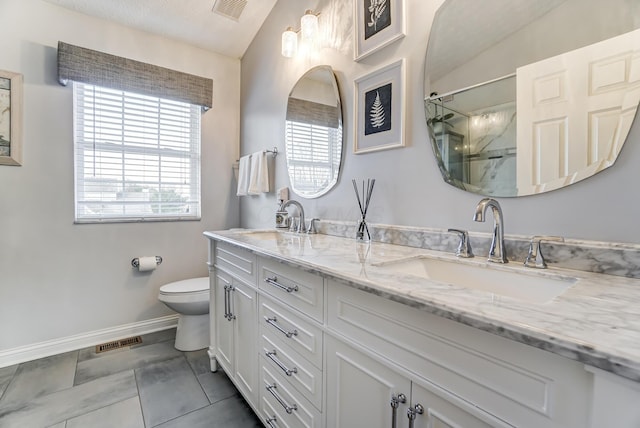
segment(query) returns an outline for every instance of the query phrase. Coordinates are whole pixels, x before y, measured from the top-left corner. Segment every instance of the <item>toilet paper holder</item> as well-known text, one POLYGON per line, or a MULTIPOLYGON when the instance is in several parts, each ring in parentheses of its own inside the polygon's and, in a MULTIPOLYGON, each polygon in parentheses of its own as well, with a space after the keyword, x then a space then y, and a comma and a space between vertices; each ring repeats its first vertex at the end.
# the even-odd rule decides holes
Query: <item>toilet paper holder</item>
MULTIPOLYGON (((140 264, 139 258, 134 258, 131 260, 131 264, 134 268, 138 268, 140 264)), ((161 264, 163 259, 162 258, 161 256, 155 256, 157 265, 161 264)))

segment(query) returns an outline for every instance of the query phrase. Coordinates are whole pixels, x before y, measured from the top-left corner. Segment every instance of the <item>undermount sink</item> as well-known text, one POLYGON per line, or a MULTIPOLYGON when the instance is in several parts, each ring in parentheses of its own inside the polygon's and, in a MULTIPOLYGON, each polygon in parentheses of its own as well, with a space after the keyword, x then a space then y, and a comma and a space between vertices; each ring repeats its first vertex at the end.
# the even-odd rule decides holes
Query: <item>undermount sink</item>
POLYGON ((376 264, 376 266, 392 272, 419 277, 456 286, 479 290, 534 303, 545 303, 560 295, 576 283, 578 279, 574 277, 543 272, 529 272, 524 269, 499 265, 494 266, 484 262, 451 260, 447 260, 423 256, 418 256, 376 264))

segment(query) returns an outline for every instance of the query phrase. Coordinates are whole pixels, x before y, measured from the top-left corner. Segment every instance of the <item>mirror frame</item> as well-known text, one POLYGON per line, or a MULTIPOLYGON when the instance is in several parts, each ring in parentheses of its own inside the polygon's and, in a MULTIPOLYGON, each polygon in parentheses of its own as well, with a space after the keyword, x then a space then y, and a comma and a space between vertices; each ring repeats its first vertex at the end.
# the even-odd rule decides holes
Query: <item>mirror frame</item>
POLYGON ((345 154, 344 146, 345 140, 343 129, 343 117, 342 102, 337 78, 331 66, 327 65, 318 65, 308 70, 297 80, 289 94, 287 100, 287 118, 285 118, 285 154, 287 167, 287 171, 291 188, 294 193, 302 198, 311 199, 317 198, 324 195, 334 188, 338 182, 342 171, 342 165, 345 154), (337 171, 325 187, 313 193, 303 192, 297 188, 291 175, 290 143, 288 135, 289 120, 288 118, 290 111, 290 101, 295 90, 299 83, 306 77, 320 70, 324 70, 328 72, 331 77, 331 84, 335 96, 336 106, 338 113, 337 115, 338 125, 336 129, 339 129, 340 155, 339 153, 337 171))

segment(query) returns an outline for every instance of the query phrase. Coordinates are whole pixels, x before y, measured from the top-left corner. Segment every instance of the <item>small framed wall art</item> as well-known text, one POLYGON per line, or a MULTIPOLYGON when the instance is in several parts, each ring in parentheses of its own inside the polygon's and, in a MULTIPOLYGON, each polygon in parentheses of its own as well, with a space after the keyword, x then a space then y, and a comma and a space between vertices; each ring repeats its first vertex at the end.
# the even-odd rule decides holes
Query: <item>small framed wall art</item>
POLYGON ((20 166, 22 161, 22 85, 23 79, 21 74, 0 70, 0 165, 9 165, 20 166))
POLYGON ((355 120, 354 153, 364 153, 404 146, 405 96, 405 60, 401 59, 354 80, 354 108, 355 120))
POLYGON ((392 43, 405 35, 404 0, 354 0, 354 37, 355 39, 354 60, 359 61, 379 49, 392 43))

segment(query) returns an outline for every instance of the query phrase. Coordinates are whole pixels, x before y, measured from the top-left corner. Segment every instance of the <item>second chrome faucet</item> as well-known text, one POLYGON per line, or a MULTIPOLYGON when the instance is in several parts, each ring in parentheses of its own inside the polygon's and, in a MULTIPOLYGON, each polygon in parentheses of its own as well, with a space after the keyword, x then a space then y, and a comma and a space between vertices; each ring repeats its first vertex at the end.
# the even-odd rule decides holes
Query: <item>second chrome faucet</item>
POLYGON ((477 204, 474 216, 474 221, 481 222, 485 221, 486 210, 490 207, 492 211, 494 219, 494 225, 491 245, 489 251, 488 261, 498 263, 508 263, 504 240, 504 227, 502 210, 497 200, 490 198, 484 198, 477 204))
POLYGON ((292 231, 299 233, 316 234, 317 232, 315 223, 320 219, 316 218, 311 219, 308 228, 306 224, 304 209, 302 205, 298 201, 290 199, 282 203, 279 208, 277 215, 287 214, 286 212, 286 208, 293 204, 298 209, 298 220, 296 224, 292 217, 285 216, 286 221, 282 222, 282 226, 287 227, 292 231))

